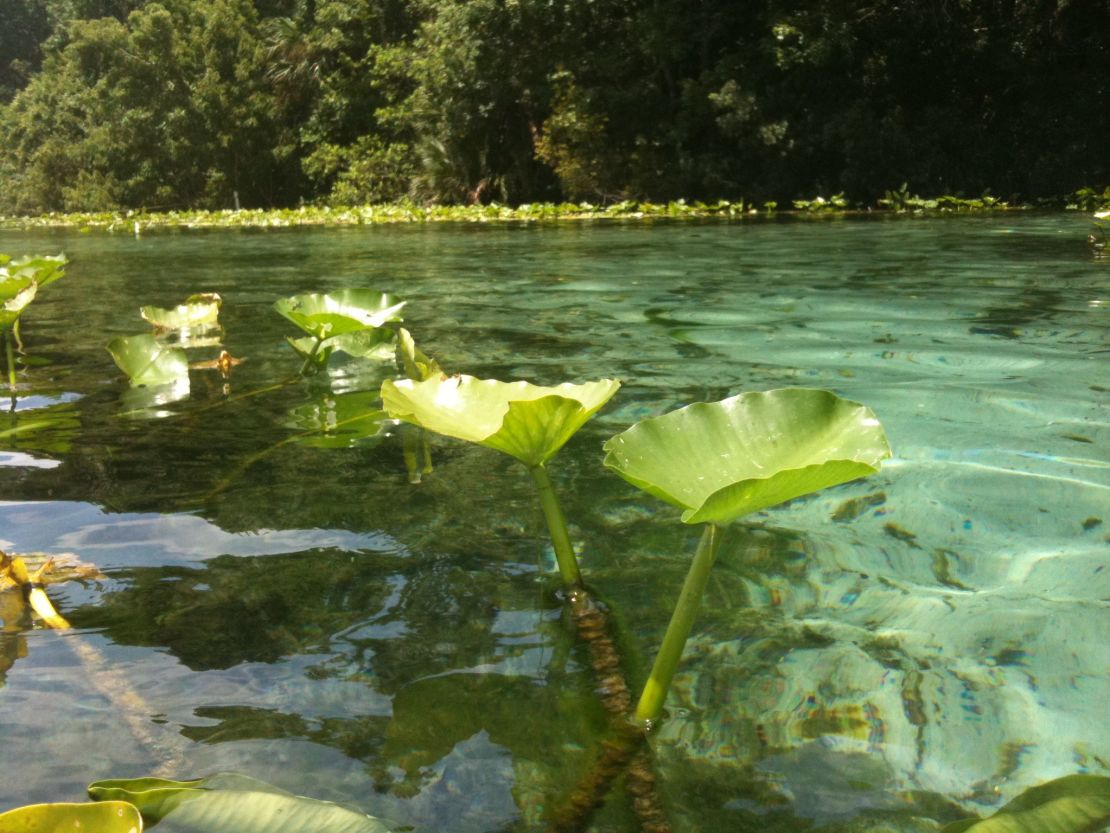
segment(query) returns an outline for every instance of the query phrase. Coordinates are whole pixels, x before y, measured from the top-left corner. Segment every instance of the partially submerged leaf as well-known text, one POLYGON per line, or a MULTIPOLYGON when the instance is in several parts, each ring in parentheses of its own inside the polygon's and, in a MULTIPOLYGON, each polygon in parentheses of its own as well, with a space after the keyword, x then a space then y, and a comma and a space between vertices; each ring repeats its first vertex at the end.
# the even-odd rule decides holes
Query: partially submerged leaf
POLYGON ((1094 775, 1070 775, 1029 789, 987 819, 962 820, 945 826, 940 833, 1098 833, 1110 825, 1110 778, 1094 775))
POLYGON ((88 831, 92 833, 142 833, 143 822, 139 811, 132 805, 120 800, 94 803, 55 803, 24 806, 0 814, 0 832, 5 833, 73 833, 77 831, 88 831))
POLYGON ((184 349, 168 346, 158 341, 152 334, 115 338, 106 346, 113 358, 122 371, 128 375, 132 385, 158 385, 176 383, 188 379, 188 362, 184 349))
POLYGON ((320 340, 358 331, 380 327, 387 323, 401 320, 400 312, 405 303, 388 294, 367 289, 349 288, 326 294, 303 294, 277 300, 274 305, 276 311, 294 323, 306 333, 320 340))
POLYGON ((727 523, 739 517, 815 491, 876 472, 891 452, 880 424, 870 409, 826 391, 799 388, 747 393, 714 403, 697 403, 658 417, 645 419, 605 443, 605 465, 636 486, 684 510, 682 520, 688 523, 727 523))
POLYGON ((188 831, 192 833, 390 833, 381 821, 354 810, 329 802, 292 795, 249 777, 230 774, 219 774, 205 779, 178 782, 151 778, 102 781, 90 785, 89 793, 96 800, 113 799, 129 801, 139 808, 148 824, 158 823, 160 831, 188 831))
POLYGON ((579 428, 613 396, 620 387, 619 381, 606 379, 582 384, 567 383, 552 387, 543 387, 521 381, 509 383, 460 375, 449 377, 440 375, 421 381, 406 379, 383 382, 381 393, 384 407, 391 417, 404 420, 432 431, 498 449, 531 466, 541 465, 553 456, 579 428))
POLYGON ((223 299, 216 293, 200 293, 189 296, 183 303, 169 309, 152 306, 144 306, 140 308, 141 317, 160 330, 206 331, 218 327, 218 314, 223 299))

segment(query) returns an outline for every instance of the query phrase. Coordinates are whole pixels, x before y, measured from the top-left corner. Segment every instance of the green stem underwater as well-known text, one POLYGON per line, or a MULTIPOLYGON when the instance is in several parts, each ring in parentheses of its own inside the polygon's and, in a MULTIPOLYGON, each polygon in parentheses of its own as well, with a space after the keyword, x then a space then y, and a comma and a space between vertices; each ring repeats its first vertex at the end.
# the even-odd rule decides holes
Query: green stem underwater
POLYGON ((661 714, 668 690, 681 657, 702 597, 720 542, 720 527, 711 523, 706 525, 663 640, 635 711, 634 719, 647 727, 657 721, 661 714))
POLYGON ((13 340, 11 330, 5 330, 4 336, 7 364, 9 384, 11 391, 14 393, 17 384, 13 348, 13 340))
POLYGON ((582 588, 582 580, 577 561, 569 536, 566 521, 549 476, 542 463, 528 467, 539 492, 540 500, 564 585, 569 590, 576 590, 582 588))

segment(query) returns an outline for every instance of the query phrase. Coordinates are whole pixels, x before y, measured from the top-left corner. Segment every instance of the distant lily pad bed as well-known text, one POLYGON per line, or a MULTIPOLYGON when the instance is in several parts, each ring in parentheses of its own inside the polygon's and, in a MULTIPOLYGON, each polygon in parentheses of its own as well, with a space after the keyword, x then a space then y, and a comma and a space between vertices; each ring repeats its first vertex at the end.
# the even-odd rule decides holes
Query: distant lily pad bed
MULTIPOLYGON (((341 226, 406 223, 449 222, 519 222, 617 219, 624 221, 637 220, 717 218, 727 220, 787 214, 809 218, 827 212, 801 211, 785 212, 739 200, 708 203, 681 199, 663 203, 628 200, 601 206, 586 202, 536 203, 513 207, 497 204, 466 206, 420 205, 408 203, 354 206, 307 206, 285 209, 256 209, 207 211, 54 213, 37 216, 0 216, 0 228, 69 227, 135 234, 157 229, 228 228, 277 228, 301 226, 341 226)), ((886 210, 891 214, 911 214, 1022 210, 1029 206, 974 200, 918 200, 922 207, 909 211, 886 210)), ((837 213, 875 213, 875 206, 837 209, 837 213)))

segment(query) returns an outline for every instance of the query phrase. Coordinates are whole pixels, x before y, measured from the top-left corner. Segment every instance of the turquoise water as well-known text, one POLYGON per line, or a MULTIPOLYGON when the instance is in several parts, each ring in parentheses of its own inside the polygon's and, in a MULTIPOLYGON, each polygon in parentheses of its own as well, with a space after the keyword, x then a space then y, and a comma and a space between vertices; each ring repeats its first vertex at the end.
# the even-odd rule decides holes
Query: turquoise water
MULTIPOLYGON (((234 768, 300 793, 343 801, 422 831, 538 830, 544 812, 589 763, 602 725, 583 651, 566 623, 528 474, 495 452, 437 439, 434 473, 410 486, 397 439, 333 449, 288 442, 306 409, 326 409, 338 394, 375 389, 389 369, 357 361, 333 362, 329 378, 281 386, 298 368, 272 301, 296 293, 365 285, 407 298, 406 325, 448 371, 549 384, 616 376, 624 388, 551 464, 589 580, 619 614, 627 658, 638 680, 658 643, 697 538, 671 511, 601 469, 601 442, 644 416, 746 390, 798 385, 829 388, 875 409, 896 453, 880 475, 761 513, 729 531, 653 748, 675 830, 928 830, 963 813, 985 814, 1026 787, 1075 771, 1110 775, 1110 452, 1110 265, 1091 259, 1085 218, 1059 215, 930 220, 635 225, 475 226, 123 235, 0 231, 0 252, 66 252, 73 264, 25 313, 26 367, 15 409, 0 416, 0 535, 5 551, 71 553, 103 572, 99 579, 53 585, 49 594, 77 628, 67 635, 35 628, 0 607, 2 808, 42 800, 80 800, 89 780, 161 771, 181 777, 234 768), (227 396, 211 374, 194 373, 188 397, 154 406, 131 393, 103 347, 111 337, 144 332, 139 305, 171 306, 197 290, 221 293, 225 347, 245 358, 227 396)), ((597 831, 635 829, 619 792, 595 821, 597 831)))

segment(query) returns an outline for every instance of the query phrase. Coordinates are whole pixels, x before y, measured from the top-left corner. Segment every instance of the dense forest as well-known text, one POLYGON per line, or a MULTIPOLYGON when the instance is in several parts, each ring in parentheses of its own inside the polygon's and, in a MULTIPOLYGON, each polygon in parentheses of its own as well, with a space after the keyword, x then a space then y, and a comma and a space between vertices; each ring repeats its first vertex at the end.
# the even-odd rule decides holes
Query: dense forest
POLYGON ((889 189, 1035 200, 1110 181, 1110 2, 1099 0, 349 0, 0 0, 0 212, 257 207, 412 200, 448 203, 691 198, 777 200, 842 192, 851 200, 871 201, 889 189))

